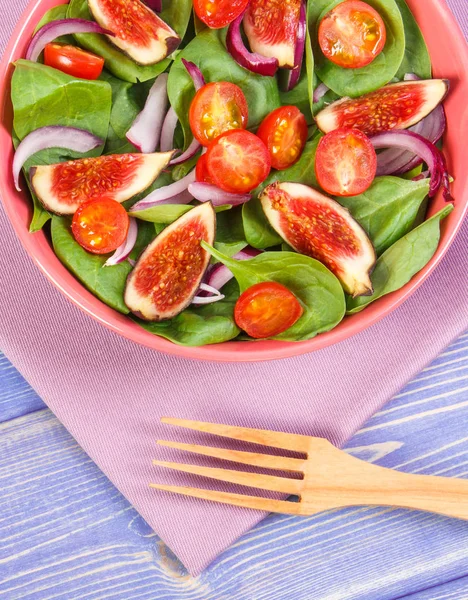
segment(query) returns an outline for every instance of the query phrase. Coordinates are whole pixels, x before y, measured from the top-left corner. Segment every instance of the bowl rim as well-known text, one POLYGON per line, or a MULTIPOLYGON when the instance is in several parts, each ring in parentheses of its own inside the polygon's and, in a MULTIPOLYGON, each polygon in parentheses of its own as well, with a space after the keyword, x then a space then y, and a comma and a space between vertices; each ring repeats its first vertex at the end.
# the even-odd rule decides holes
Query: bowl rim
MULTIPOLYGON (((298 342, 284 342, 271 340, 253 341, 230 341, 217 344, 191 347, 181 346, 146 331, 126 316, 111 309, 91 293, 60 264, 49 244, 50 256, 44 257, 37 254, 37 239, 44 240, 46 235, 41 231, 31 235, 14 210, 15 201, 19 200, 20 194, 12 188, 11 173, 12 150, 11 141, 11 129, 5 121, 6 108, 10 101, 9 97, 11 73, 11 62, 22 55, 20 51, 26 40, 25 36, 38 21, 38 13, 45 5, 49 8, 66 2, 62 0, 31 0, 23 12, 11 36, 0 63, 0 138, 8 156, 0 167, 0 194, 7 216, 24 248, 45 276, 70 300, 84 312, 116 333, 141 345, 169 354, 185 358, 217 362, 253 362, 293 357, 328 347, 359 333, 381 320, 406 301, 435 269, 453 241, 468 210, 468 173, 461 185, 462 191, 458 197, 455 209, 443 222, 441 240, 434 256, 425 268, 417 274, 402 288, 377 300, 363 312, 347 317, 335 328, 306 341, 298 342), (70 275, 77 284, 70 283, 70 275)), ((451 39, 457 50, 457 60, 466 76, 462 82, 468 89, 468 49, 462 32, 454 16, 445 2, 438 1, 432 4, 434 11, 439 11, 438 17, 451 32, 451 39)))

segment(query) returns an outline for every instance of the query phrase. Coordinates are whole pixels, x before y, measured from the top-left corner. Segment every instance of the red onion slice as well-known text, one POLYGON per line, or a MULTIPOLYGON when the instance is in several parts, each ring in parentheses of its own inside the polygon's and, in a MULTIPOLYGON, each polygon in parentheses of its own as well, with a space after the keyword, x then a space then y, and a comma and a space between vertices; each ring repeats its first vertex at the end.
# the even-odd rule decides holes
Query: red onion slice
POLYGON ((188 185, 188 190, 194 198, 201 202, 211 201, 214 206, 230 205, 235 206, 243 204, 251 199, 251 194, 239 194, 226 192, 215 186, 207 183, 195 182, 188 185))
POLYGON ((182 163, 188 160, 194 156, 201 149, 201 144, 194 138, 189 146, 186 151, 179 156, 171 160, 169 164, 172 165, 177 165, 182 163))
POLYGON ((19 183, 19 176, 24 163, 35 153, 45 149, 54 148, 62 148, 78 152, 85 153, 105 143, 103 140, 87 131, 75 128, 62 126, 47 126, 38 129, 32 132, 25 137, 18 146, 15 153, 13 163, 13 176, 16 190, 21 191, 19 183))
POLYGON ((320 83, 315 89, 313 93, 313 102, 315 103, 319 102, 322 97, 329 91, 329 89, 324 83, 320 83))
POLYGON ((407 150, 416 155, 427 164, 430 174, 431 181, 429 192, 429 197, 433 197, 442 184, 444 188, 444 198, 447 200, 452 198, 450 194, 448 174, 445 162, 445 158, 435 145, 416 133, 406 130, 392 130, 374 135, 370 139, 375 149, 386 148, 398 148, 403 150, 407 150))
POLYGON ((167 86, 168 74, 163 72, 156 80, 150 90, 143 110, 138 114, 131 127, 126 134, 127 139, 137 148, 143 153, 151 153, 155 151, 159 143, 168 101, 167 94, 167 86))
POLYGON ((166 152, 174 149, 174 135, 176 127, 178 122, 178 118, 176 113, 172 107, 170 107, 163 122, 161 131, 160 144, 160 152, 166 152))
POLYGON ((286 86, 286 91, 292 90, 297 84, 300 77, 304 53, 305 48, 306 30, 306 4, 304 0, 302 0, 300 10, 295 51, 294 60, 294 65, 293 69, 289 71, 286 86))
POLYGON ((205 80, 203 75, 198 67, 192 62, 186 60, 186 59, 182 58, 181 60, 189 75, 192 79, 196 92, 205 85, 205 80))
POLYGON ((415 74, 413 73, 408 73, 404 75, 404 81, 413 81, 421 79, 415 74))
POLYGON ((126 239, 121 246, 116 249, 114 253, 104 264, 104 266, 111 266, 116 265, 122 262, 127 259, 134 247, 137 239, 138 231, 138 227, 136 219, 130 217, 129 223, 129 227, 126 239))
MULTIPOLYGON (((214 289, 220 290, 225 284, 231 280, 234 276, 230 270, 225 265, 218 263, 212 266, 206 278, 205 285, 209 286, 214 289)), ((261 252, 249 246, 248 246, 233 256, 234 259, 239 260, 248 260, 262 253, 261 252)), ((205 289, 200 286, 200 289, 205 289)))
POLYGON ((131 211, 134 212, 147 209, 160 204, 172 204, 176 203, 181 204, 188 204, 193 198, 187 189, 191 183, 195 182, 195 168, 185 177, 169 185, 156 189, 147 196, 138 202, 132 207, 131 211))
POLYGON ((144 0, 145 4, 154 11, 158 13, 162 12, 162 0, 144 0))
POLYGON ((225 297, 224 295, 220 294, 216 295, 210 296, 195 296, 192 301, 193 306, 194 305, 204 305, 212 303, 217 302, 224 299, 225 297))
POLYGON ((230 24, 226 39, 226 45, 229 52, 234 59, 239 65, 252 72, 267 76, 274 76, 278 68, 278 60, 275 58, 267 58, 260 54, 250 52, 245 46, 242 38, 240 29, 245 11, 241 15, 230 24))
POLYGON ((33 37, 28 47, 26 54, 26 59, 36 62, 38 58, 46 45, 62 35, 85 33, 96 33, 114 36, 114 33, 101 27, 98 23, 83 19, 75 18, 73 19, 64 19, 53 21, 43 26, 33 37))

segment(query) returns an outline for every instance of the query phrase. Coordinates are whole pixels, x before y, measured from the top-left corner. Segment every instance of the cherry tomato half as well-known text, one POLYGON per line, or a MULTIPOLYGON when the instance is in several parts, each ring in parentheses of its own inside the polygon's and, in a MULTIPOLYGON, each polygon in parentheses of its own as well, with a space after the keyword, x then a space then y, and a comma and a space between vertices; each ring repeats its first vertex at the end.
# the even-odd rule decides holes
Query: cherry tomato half
POLYGON ((297 298, 288 288, 276 282, 262 282, 252 286, 242 293, 235 305, 234 316, 236 324, 250 336, 258 339, 276 336, 290 328, 303 315, 303 309, 297 298))
POLYGON ((270 155, 264 143, 255 134, 242 130, 232 130, 226 132, 211 143, 206 154, 206 164, 208 172, 215 185, 226 191, 236 193, 248 193, 265 180, 271 169, 270 155))
POLYGON ((227 82, 214 82, 206 85, 198 90, 191 104, 189 112, 189 119, 192 132, 194 136, 202 145, 206 146, 224 132, 234 129, 245 129, 248 121, 248 108, 246 99, 242 91, 237 85, 227 82))
POLYGON ((283 170, 291 166, 300 158, 306 142, 308 134, 307 120, 297 107, 293 106, 283 106, 271 112, 263 121, 258 129, 257 134, 267 147, 270 153, 272 167, 278 170, 283 170))
POLYGON ((44 53, 44 63, 48 66, 55 68, 65 73, 75 77, 91 80, 96 80, 100 75, 104 66, 104 59, 101 57, 74 46, 55 43, 50 43, 45 46, 44 53))
POLYGON ((346 0, 327 13, 319 25, 318 36, 319 45, 324 55, 332 62, 344 68, 358 68, 366 66, 374 60, 384 48, 386 37, 386 28, 383 20, 375 9, 361 0, 346 0))
POLYGON ((327 193, 339 196, 350 196, 357 195, 365 191, 371 184, 376 174, 377 164, 376 152, 369 138, 359 130, 351 128, 339 128, 328 133, 319 142, 316 153, 315 166, 316 175, 318 183, 327 193))
POLYGON ((249 0, 194 0, 193 4, 195 12, 199 19, 209 27, 215 29, 223 28, 236 19, 246 8, 249 0))
POLYGON ((213 184, 213 181, 210 176, 208 172, 206 160, 206 155, 204 154, 200 156, 196 165, 196 181, 199 182, 213 184))
POLYGON ((86 250, 95 254, 105 254, 116 250, 125 240, 128 232, 129 222, 129 217, 123 206, 114 200, 110 199, 95 199, 81 205, 74 214, 72 222, 72 232, 77 242, 86 250))

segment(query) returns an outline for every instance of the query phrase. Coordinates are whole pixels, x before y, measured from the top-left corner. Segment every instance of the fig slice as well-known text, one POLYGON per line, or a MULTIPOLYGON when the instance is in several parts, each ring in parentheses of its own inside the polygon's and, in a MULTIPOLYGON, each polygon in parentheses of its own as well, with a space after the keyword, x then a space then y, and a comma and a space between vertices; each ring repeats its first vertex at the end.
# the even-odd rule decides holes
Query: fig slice
POLYGON ((354 297, 373 293, 370 274, 376 261, 376 256, 374 248, 366 233, 349 212, 336 201, 303 184, 284 182, 276 182, 266 187, 260 197, 262 206, 271 225, 288 244, 298 252, 320 261, 333 272, 340 281, 345 291, 354 297))
POLYGON ((89 9, 99 25, 113 32, 114 36, 107 36, 108 40, 129 56, 136 62, 142 65, 148 65, 160 62, 174 51, 179 45, 181 40, 177 33, 149 8, 139 0, 88 0, 89 9))
POLYGON ((276 58, 280 67, 294 68, 295 64, 295 54, 301 7, 301 0, 250 0, 243 22, 244 28, 252 51, 268 58, 276 58))
POLYGON ((429 114, 433 109, 437 107, 447 94, 449 87, 448 80, 439 79, 408 81, 390 84, 358 98, 343 98, 334 102, 319 112, 316 116, 316 121, 319 128, 326 133, 341 127, 354 127, 369 135, 392 129, 405 129, 417 123, 429 114))
POLYGON ((161 321, 173 318, 188 306, 196 294, 209 264, 210 254, 199 244, 203 240, 211 246, 214 242, 216 223, 215 212, 211 203, 206 202, 190 210, 162 231, 147 247, 138 260, 127 281, 124 297, 125 304, 137 316, 148 321, 161 321))
POLYGON ((59 215, 74 214, 78 207, 85 202, 94 199, 103 197, 122 202, 145 190, 168 164, 173 154, 171 151, 164 153, 108 155, 92 158, 86 158, 50 165, 32 167, 29 172, 31 184, 36 195, 47 210, 59 215))

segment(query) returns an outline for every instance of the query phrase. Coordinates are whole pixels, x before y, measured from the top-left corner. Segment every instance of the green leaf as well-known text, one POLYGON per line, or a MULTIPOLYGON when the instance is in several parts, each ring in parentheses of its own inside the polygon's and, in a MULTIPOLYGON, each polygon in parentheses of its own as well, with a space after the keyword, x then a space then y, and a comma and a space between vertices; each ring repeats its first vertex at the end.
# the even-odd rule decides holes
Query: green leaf
MULTIPOLYGON (((67 15, 68 5, 64 4, 56 6, 47 11, 37 25, 34 31, 34 34, 45 25, 53 21, 65 19, 67 15)), ((68 35, 57 37, 54 41, 57 42, 69 44, 74 44, 73 37, 74 36, 68 35)))
MULTIPOLYGON (((126 81, 135 83, 139 81, 143 82, 154 78, 165 70, 171 63, 172 59, 168 58, 156 64, 147 66, 139 65, 110 42, 104 36, 97 34, 75 34, 75 38, 80 45, 104 58, 106 68, 115 76, 126 81)), ((192 4, 191 0, 163 0, 163 10, 160 16, 169 25, 183 38, 191 16, 192 4)), ((89 9, 87 0, 71 0, 67 14, 68 18, 80 18, 88 20, 93 20, 89 9)))
POLYGON ((225 299, 211 304, 200 306, 191 306, 172 319, 167 321, 150 323, 135 319, 137 323, 147 331, 165 338, 177 344, 187 346, 199 346, 224 342, 235 338, 241 332, 235 323, 233 315, 235 303, 239 295, 239 289, 236 281, 232 280, 222 289, 225 299))
POLYGON ((389 82, 396 74, 403 59, 405 48, 405 36, 402 17, 395 0, 368 0, 368 4, 375 8, 384 20, 386 28, 386 41, 383 51, 368 65, 362 68, 350 69, 342 68, 325 58, 319 47, 317 36, 318 27, 323 17, 342 0, 314 0, 308 3, 308 25, 312 42, 312 49, 315 59, 315 69, 318 76, 328 87, 341 96, 356 97, 377 89, 389 82))
POLYGON ((129 211, 129 215, 138 219, 154 223, 169 224, 173 222, 194 207, 192 205, 172 204, 161 204, 150 208, 133 212, 129 211))
POLYGON ((404 28, 406 45, 404 57, 396 75, 397 78, 402 79, 406 73, 413 73, 417 75, 422 79, 430 79, 432 76, 432 68, 429 53, 424 39, 420 29, 410 9, 404 0, 395 0, 400 10, 402 16, 404 28))
POLYGON ((313 101, 314 86, 316 85, 315 64, 311 38, 309 27, 312 20, 309 14, 311 2, 308 2, 307 9, 306 37, 305 44, 305 56, 307 79, 308 96, 311 113, 314 114, 313 101))
POLYGON ((309 88, 307 72, 303 68, 298 84, 289 92, 280 91, 280 100, 282 105, 294 105, 303 113, 309 125, 310 125, 314 122, 311 111, 311 106, 309 100, 309 88))
POLYGON ((239 206, 217 215, 215 246, 219 251, 228 256, 232 256, 244 248, 248 245, 245 239, 242 216, 242 207, 239 206))
POLYGON ((249 129, 257 127, 266 115, 280 105, 279 93, 276 78, 257 75, 241 67, 231 56, 225 48, 225 40, 226 30, 205 29, 198 34, 177 56, 169 71, 168 92, 170 103, 179 117, 184 133, 186 146, 192 138, 188 117, 190 104, 194 96, 195 92, 192 80, 181 62, 182 58, 197 64, 207 82, 220 81, 227 81, 238 85, 245 94, 249 109, 249 129))
POLYGON ((380 298, 403 287, 411 278, 426 266, 436 252, 440 237, 440 222, 454 209, 453 205, 449 204, 436 214, 396 242, 378 259, 374 270, 371 276, 374 292, 371 296, 362 296, 355 298, 347 298, 347 314, 353 314, 359 312, 371 303, 380 298))
POLYGON ((123 297, 127 277, 132 268, 127 260, 115 266, 105 267, 103 266, 109 256, 95 255, 87 252, 76 242, 71 232, 70 219, 55 215, 52 217, 51 232, 53 248, 60 261, 97 297, 112 308, 127 315, 129 311, 124 302, 123 297))
MULTIPOLYGON (((13 130, 12 135, 15 148, 26 135, 39 128, 51 125, 57 125, 80 128, 91 132, 105 140, 107 136, 111 109, 111 89, 108 83, 101 81, 88 81, 71 77, 59 71, 35 62, 20 60, 16 62, 11 84, 11 95, 14 112, 13 130)), ((63 148, 54 148, 41 151, 30 157, 23 168, 29 188, 30 187, 28 174, 31 166, 55 164, 63 161, 85 156, 97 156, 102 153, 103 146, 85 154, 76 153, 63 148)), ((30 232, 39 231, 50 218, 50 214, 42 206, 35 194, 31 191, 34 207, 33 217, 30 226, 30 232)))
POLYGON ((260 202, 257 197, 266 186, 277 181, 288 181, 305 184, 313 187, 317 187, 317 183, 315 173, 315 156, 318 143, 322 134, 317 134, 312 140, 306 143, 304 150, 298 162, 289 168, 282 171, 272 171, 267 179, 254 192, 255 197, 244 205, 242 210, 245 238, 249 244, 255 248, 262 249, 268 248, 282 243, 282 239, 270 225, 264 213, 260 202))
POLYGON ((240 261, 230 258, 221 253, 202 241, 202 246, 212 254, 212 256, 227 266, 233 273, 238 282, 241 293, 253 285, 264 281, 274 281, 282 284, 295 294, 304 309, 303 315, 291 328, 274 338, 287 341, 299 341, 309 339, 336 326, 343 318, 345 311, 345 302, 343 290, 338 280, 324 265, 312 258, 295 253, 285 252, 265 252, 252 259, 240 261))
POLYGON ((371 186, 363 193, 356 196, 335 198, 339 203, 349 209, 352 215, 361 225, 367 233, 374 245, 377 255, 381 254, 412 229, 419 210, 429 192, 429 181, 426 179, 418 181, 410 181, 395 177, 376 177, 371 186))

